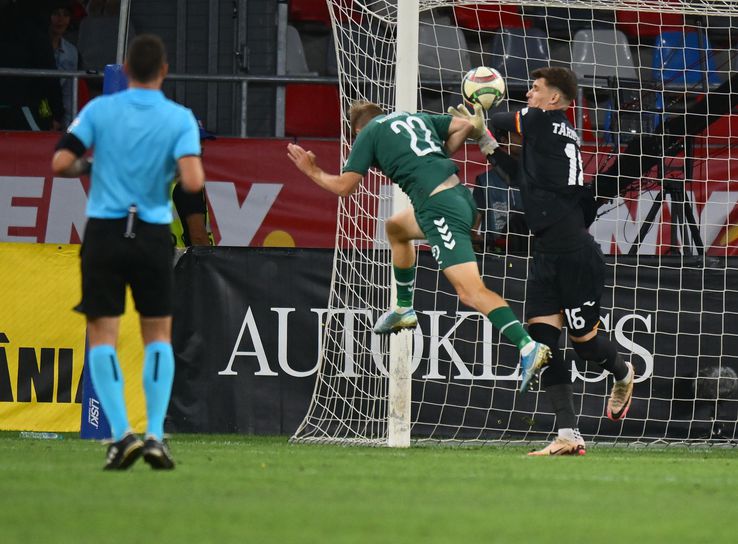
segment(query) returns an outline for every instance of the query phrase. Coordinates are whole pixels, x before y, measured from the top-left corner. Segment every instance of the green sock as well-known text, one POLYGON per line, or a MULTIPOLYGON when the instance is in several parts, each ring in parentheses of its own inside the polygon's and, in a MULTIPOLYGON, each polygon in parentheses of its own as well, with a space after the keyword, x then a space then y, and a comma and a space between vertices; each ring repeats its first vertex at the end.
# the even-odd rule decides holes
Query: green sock
POLYGON ((500 329, 500 333, 513 343, 520 349, 532 341, 532 340, 512 311, 509 306, 503 306, 492 311, 488 314, 488 318, 496 328, 500 329))
POLYGON ((400 268, 393 266, 395 278, 397 294, 397 305, 400 307, 412 307, 415 276, 415 267, 413 266, 409 268, 400 268))

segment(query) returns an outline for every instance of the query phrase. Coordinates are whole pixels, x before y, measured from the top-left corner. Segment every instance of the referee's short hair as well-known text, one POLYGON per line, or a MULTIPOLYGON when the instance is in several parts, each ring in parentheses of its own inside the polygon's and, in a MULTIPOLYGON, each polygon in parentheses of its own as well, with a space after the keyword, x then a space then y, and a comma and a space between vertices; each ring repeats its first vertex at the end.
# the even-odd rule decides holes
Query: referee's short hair
POLYGON ((131 78, 141 83, 147 83, 154 80, 158 76, 163 65, 167 63, 166 50, 163 41, 158 36, 151 34, 143 34, 136 37, 129 46, 127 57, 128 72, 131 78))
POLYGON ((531 72, 531 76, 535 79, 542 78, 546 80, 547 85, 555 87, 561 91, 567 101, 571 102, 576 98, 577 90, 577 75, 571 70, 564 67, 542 67, 531 72))

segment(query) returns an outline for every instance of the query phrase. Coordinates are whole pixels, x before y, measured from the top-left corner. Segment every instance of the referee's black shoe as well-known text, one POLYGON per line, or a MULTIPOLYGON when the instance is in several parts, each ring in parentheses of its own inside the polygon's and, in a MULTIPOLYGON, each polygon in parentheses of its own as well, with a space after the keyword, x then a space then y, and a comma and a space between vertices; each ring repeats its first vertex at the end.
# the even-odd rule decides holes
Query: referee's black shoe
POLYGON ((160 441, 153 437, 147 437, 143 447, 143 452, 144 460, 150 465, 152 469, 159 470, 172 470, 175 466, 174 461, 165 442, 160 441))
POLYGON ((144 444, 135 434, 129 432, 120 440, 112 443, 108 446, 106 463, 103 470, 127 470, 141 455, 143 450, 144 444))

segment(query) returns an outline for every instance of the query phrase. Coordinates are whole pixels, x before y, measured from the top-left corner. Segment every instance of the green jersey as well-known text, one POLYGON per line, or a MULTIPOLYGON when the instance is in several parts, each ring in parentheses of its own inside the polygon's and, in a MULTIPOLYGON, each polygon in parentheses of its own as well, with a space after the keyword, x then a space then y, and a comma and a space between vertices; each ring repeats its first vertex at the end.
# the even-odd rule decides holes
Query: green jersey
POLYGON ((371 167, 377 167, 407 194, 414 208, 420 210, 433 190, 452 175, 458 173, 458 168, 448 156, 444 147, 452 117, 448 115, 399 112, 375 117, 359 132, 343 170, 365 175, 371 167))

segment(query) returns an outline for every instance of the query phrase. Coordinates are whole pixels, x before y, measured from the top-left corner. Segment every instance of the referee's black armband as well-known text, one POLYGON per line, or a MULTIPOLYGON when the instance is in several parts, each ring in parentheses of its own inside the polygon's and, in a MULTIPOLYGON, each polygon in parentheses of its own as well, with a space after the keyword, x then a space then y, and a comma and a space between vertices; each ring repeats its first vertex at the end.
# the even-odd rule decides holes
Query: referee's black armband
POLYGON ((80 139, 73 134, 68 132, 65 132, 58 142, 55 148, 56 151, 63 149, 69 150, 78 157, 84 155, 86 148, 80 139))

